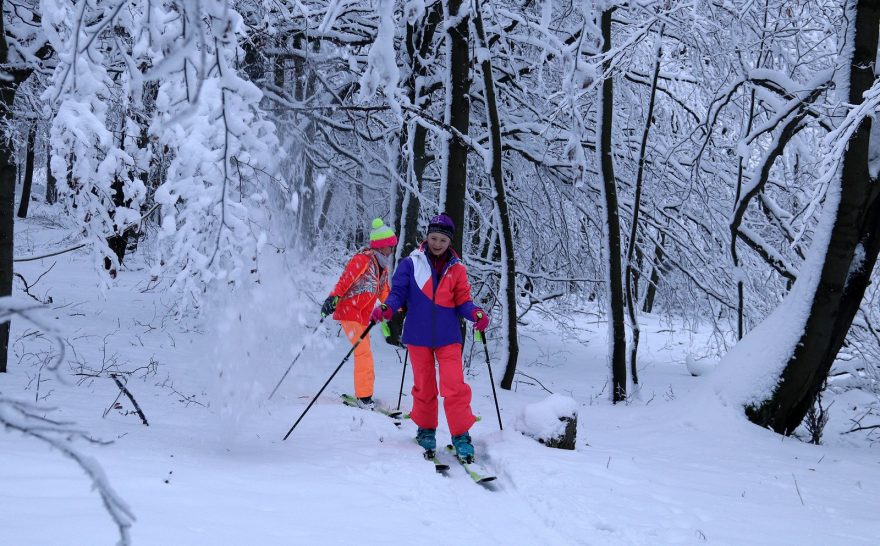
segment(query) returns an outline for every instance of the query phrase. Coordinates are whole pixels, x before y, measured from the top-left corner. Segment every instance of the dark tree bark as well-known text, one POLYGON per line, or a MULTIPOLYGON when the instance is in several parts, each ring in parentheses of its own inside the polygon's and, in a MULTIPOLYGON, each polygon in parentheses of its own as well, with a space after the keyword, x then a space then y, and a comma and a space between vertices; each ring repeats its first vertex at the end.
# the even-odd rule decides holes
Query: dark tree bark
MULTIPOLYGON (((803 332, 771 397, 759 404, 746 408, 746 415, 755 423, 789 435, 799 425, 820 392, 838 352, 842 345, 862 300, 880 249, 880 189, 869 173, 868 164, 870 144, 871 118, 866 116, 849 142, 843 157, 840 179, 840 198, 823 265, 803 332)), ((854 47, 850 64, 849 103, 857 104, 863 103, 863 95, 872 85, 876 76, 874 64, 877 54, 880 19, 880 3, 876 0, 861 0, 856 4, 854 47)), ((800 278, 797 282, 807 282, 800 278)))
POLYGON ((241 67, 249 80, 255 83, 258 87, 262 87, 263 81, 266 75, 266 58, 264 52, 267 40, 264 32, 255 31, 248 34, 248 38, 240 44, 244 52, 243 66, 241 67))
POLYGON ((47 204, 56 204, 58 197, 57 181, 51 169, 51 145, 47 137, 46 148, 46 192, 45 199, 47 204))
POLYGON ((600 163, 602 172, 607 228, 607 243, 609 286, 611 352, 612 398, 614 403, 625 400, 627 391, 626 346, 624 319, 624 295, 622 277, 620 223, 612 149, 612 128, 614 113, 613 96, 613 76, 611 72, 609 52, 611 48, 611 38, 612 8, 601 12, 601 29, 603 40, 602 50, 606 60, 603 63, 601 126, 599 138, 600 163))
MULTIPOLYGON (((516 293, 516 264, 512 230, 504 183, 501 125, 499 117, 491 59, 488 55, 481 63, 492 150, 492 166, 490 174, 494 185, 495 197, 502 237, 502 243, 504 251, 504 267, 501 274, 502 297, 506 314, 507 330, 506 334, 508 346, 506 368, 500 386, 506 390, 511 390, 516 370, 519 350, 518 343, 516 293)), ((482 6, 480 0, 475 1, 475 27, 481 48, 489 48, 484 29, 482 15, 482 6)))
MULTIPOLYGON (((15 151, 13 141, 0 134, 0 297, 10 296, 12 292, 13 276, 13 258, 16 168, 14 157, 15 151)), ((13 121, 12 106, 18 85, 13 78, 0 78, 0 106, 3 125, 7 127, 13 121)), ((11 321, 0 323, 0 373, 7 372, 7 362, 11 321)), ((2 21, 0 22, 0 63, 7 64, 8 50, 2 21)))
MULTIPOLYGON (((117 259, 117 263, 121 266, 126 252, 130 230, 125 230, 123 226, 119 226, 114 222, 114 229, 115 233, 107 238, 107 242, 108 246, 117 259)), ((116 215, 115 209, 119 207, 128 206, 131 200, 126 200, 124 192, 125 181, 118 173, 111 184, 113 192, 112 197, 113 207, 109 214, 110 218, 114 220, 116 215)), ((117 272, 110 257, 105 255, 104 262, 104 267, 112 278, 116 278, 117 272)))
POLYGON ((658 44, 653 71, 645 124, 640 145, 639 157, 635 185, 635 192, 629 241, 627 251, 625 279, 625 295, 632 333, 630 348, 630 371, 634 385, 638 384, 637 354, 640 335, 640 330, 636 310, 638 279, 638 269, 633 266, 637 244, 637 236, 648 141, 653 118, 654 108, 662 56, 662 41, 665 27, 661 27, 657 38, 658 44))
MULTIPOLYGON (((455 26, 449 26, 447 38, 450 42, 451 57, 448 62, 450 74, 450 87, 448 91, 450 99, 450 125, 464 135, 468 135, 470 119, 470 75, 469 27, 470 23, 469 3, 458 0, 447 0, 448 15, 450 23, 455 22, 455 26)), ((453 221, 457 229, 459 241, 465 241, 465 209, 467 185, 467 164, 468 146, 458 138, 451 136, 448 142, 447 159, 447 173, 445 201, 445 211, 453 221)))
POLYGON ((368 224, 364 221, 363 210, 364 197, 363 186, 360 184, 355 184, 355 206, 354 208, 356 221, 355 236, 355 249, 362 248, 368 242, 369 234, 365 232, 364 226, 368 224))
POLYGON ((576 414, 566 417, 561 417, 560 420, 565 423, 565 428, 561 435, 553 438, 543 439, 538 440, 548 447, 560 449, 572 450, 576 449, 576 436, 578 419, 576 414))
MULTIPOLYGON (((11 296, 13 280, 15 192, 16 178, 15 151, 13 141, 4 134, 0 138, 0 297, 11 296)), ((0 69, 3 73, 0 79, 0 115, 3 127, 9 127, 13 120, 13 104, 18 87, 30 74, 31 70, 9 70, 9 52, 5 29, 5 18, 0 16, 0 69)), ((6 373, 11 321, 0 323, 0 373, 6 373)), ((0 0, 0 13, 4 13, 4 1, 0 0)))
MULTIPOLYGON (((742 339, 745 333, 744 317, 745 313, 744 284, 743 275, 736 274, 737 302, 737 339, 742 339)), ((738 270, 740 263, 737 247, 739 221, 736 226, 731 225, 731 257, 734 267, 738 270)), ((745 130, 745 134, 750 134, 754 125, 756 104, 756 91, 753 87, 750 94, 750 107, 745 130)), ((765 44, 764 39, 769 13, 768 5, 765 1, 763 16, 761 43, 761 49, 758 54, 756 66, 761 67, 765 44)), ((735 201, 735 207, 739 205, 746 161, 740 158, 738 168, 735 201)))
POLYGON ((652 313, 657 290, 660 280, 660 272, 664 258, 663 246, 665 243, 665 233, 661 233, 661 237, 660 242, 655 245, 655 249, 652 270, 649 278, 649 282, 646 289, 642 311, 645 313, 652 313))
MULTIPOLYGON (((15 190, 16 168, 14 159, 15 151, 13 141, 3 133, 0 137, 0 297, 11 296, 13 282, 15 190)), ((18 87, 30 76, 33 68, 11 68, 9 60, 9 48, 6 40, 5 17, 0 17, 0 73, 0 115, 3 127, 9 127, 13 120, 13 104, 18 87)), ((7 367, 10 327, 10 320, 0 324, 0 373, 6 373, 7 367)), ((48 44, 44 44, 35 51, 38 58, 45 58, 53 52, 48 44)), ((4 1, 0 0, 0 13, 5 13, 4 1)))
MULTIPOLYGON (((744 332, 744 282, 741 274, 736 274, 737 301, 737 339, 742 339, 744 332)), ((737 248, 738 231, 739 223, 736 225, 731 225, 731 257, 734 267, 738 269, 740 265, 740 261, 737 248)), ((734 202, 738 204, 741 198, 742 184, 744 176, 745 163, 745 159, 740 159, 738 168, 735 201, 734 202)), ((749 115, 747 121, 746 134, 750 133, 754 122, 756 102, 756 90, 752 89, 751 94, 749 115)))
POLYGON ((31 198, 32 182, 33 182, 36 123, 33 123, 29 129, 27 141, 24 178, 18 212, 18 218, 26 218, 31 198))

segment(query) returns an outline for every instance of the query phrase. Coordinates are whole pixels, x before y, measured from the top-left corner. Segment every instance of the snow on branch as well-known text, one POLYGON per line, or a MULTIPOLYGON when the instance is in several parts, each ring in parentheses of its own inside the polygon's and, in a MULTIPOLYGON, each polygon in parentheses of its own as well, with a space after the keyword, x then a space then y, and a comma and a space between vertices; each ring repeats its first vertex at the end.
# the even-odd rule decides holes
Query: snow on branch
POLYGON ((167 2, 102 0, 74 5, 62 0, 46 0, 49 14, 42 25, 60 59, 43 97, 55 111, 51 131, 51 173, 67 184, 59 184, 61 203, 83 229, 83 237, 105 286, 110 285, 105 270, 118 270, 120 257, 109 248, 108 237, 124 233, 154 202, 160 207, 159 256, 152 273, 170 278, 172 287, 191 297, 178 300, 198 304, 207 285, 218 280, 237 285, 256 273, 256 257, 265 235, 267 187, 278 182, 274 175, 278 154, 274 128, 259 107, 263 95, 256 86, 238 75, 237 66, 241 53, 237 43, 243 31, 242 19, 229 0, 210 0, 194 4, 177 0, 167 2))
POLYGON ((396 60, 396 50, 394 41, 396 24, 394 17, 394 0, 381 0, 379 9, 381 14, 380 24, 376 38, 368 53, 368 65, 360 80, 361 90, 358 98, 362 101, 367 100, 374 95, 379 88, 383 89, 386 99, 394 112, 400 116, 399 106, 397 97, 401 94, 398 88, 400 73, 396 60))

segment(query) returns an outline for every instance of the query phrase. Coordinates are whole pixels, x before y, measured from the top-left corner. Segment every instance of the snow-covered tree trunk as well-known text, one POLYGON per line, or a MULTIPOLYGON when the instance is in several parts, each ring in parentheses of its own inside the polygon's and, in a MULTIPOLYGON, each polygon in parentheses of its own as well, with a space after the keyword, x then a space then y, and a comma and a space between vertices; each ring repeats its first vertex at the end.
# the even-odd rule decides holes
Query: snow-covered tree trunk
MULTIPOLYGON (((300 224, 298 233, 301 249, 306 250, 314 248, 317 233, 315 227, 315 217, 317 202, 317 188, 315 182, 315 164, 304 146, 297 166, 297 178, 296 185, 298 189, 299 205, 298 215, 300 224)), ((308 66, 303 57, 297 55, 294 59, 294 98, 303 104, 315 95, 316 77, 315 68, 308 66)), ((316 42, 312 45, 300 35, 294 38, 294 49, 312 49, 315 55, 319 54, 320 42, 316 42)), ((315 121, 309 121, 304 131, 305 142, 310 143, 314 141, 317 130, 315 121)))
MULTIPOLYGON (((843 66, 849 66, 849 103, 854 107, 837 131, 838 145, 835 149, 842 152, 842 158, 832 166, 840 178, 831 180, 829 194, 839 193, 839 199, 826 198, 826 206, 833 207, 837 201, 829 236, 817 236, 823 246, 811 250, 824 256, 818 269, 818 281, 813 274, 802 272, 795 284, 812 283, 812 300, 799 338, 771 396, 747 408, 747 414, 752 421, 783 434, 790 434, 799 425, 820 392, 862 301, 880 249, 880 192, 877 179, 877 166, 870 160, 876 153, 877 143, 871 143, 871 117, 876 110, 880 86, 875 85, 880 3, 875 0, 860 0, 855 4, 854 24, 846 33, 853 42, 842 50, 852 56, 843 66)), ((791 293, 801 295, 794 286, 791 293)))
POLYGON ((475 29, 479 40, 477 57, 480 62, 483 78, 486 107, 491 141, 492 160, 490 175, 494 185, 495 211, 502 238, 501 245, 502 262, 501 279, 502 323, 506 345, 506 367, 500 386, 507 390, 511 389, 516 369, 519 349, 518 344, 516 294, 516 264, 511 223, 504 180, 501 129, 490 51, 483 24, 481 0, 475 0, 475 29))
POLYGON ((653 119, 662 54, 662 43, 665 27, 661 27, 656 40, 655 49, 655 58, 645 124, 640 145, 636 177, 634 185, 635 192, 626 261, 625 284, 625 292, 626 304, 632 332, 630 348, 630 371, 634 385, 638 385, 637 357, 640 332, 636 308, 639 268, 635 267, 634 261, 636 252, 641 201, 648 143, 653 119))
MULTIPOLYGON (((409 181, 410 188, 405 191, 400 203, 399 232, 401 243, 398 249, 398 256, 406 256, 419 245, 420 237, 418 221, 421 207, 420 199, 425 171, 432 159, 427 150, 428 130, 424 124, 413 121, 408 124, 404 154, 406 170, 403 176, 409 181)), ((442 3, 438 1, 427 8, 425 13, 414 21, 407 24, 406 45, 410 73, 404 84, 411 104, 426 111, 431 105, 431 98, 425 94, 421 81, 428 75, 429 65, 425 62, 430 58, 436 32, 443 19, 442 3)))

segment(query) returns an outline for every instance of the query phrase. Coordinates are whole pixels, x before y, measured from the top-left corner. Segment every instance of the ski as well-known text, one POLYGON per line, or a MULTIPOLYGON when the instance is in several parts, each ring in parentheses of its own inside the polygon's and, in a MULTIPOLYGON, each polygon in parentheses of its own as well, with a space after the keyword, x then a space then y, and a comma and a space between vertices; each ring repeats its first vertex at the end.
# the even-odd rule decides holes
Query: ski
MULTIPOLYGON (((435 451, 433 450, 423 450, 423 457, 427 460, 433 463, 437 472, 445 474, 449 470, 450 466, 440 461, 435 451)), ((417 439, 413 438, 413 440, 417 445, 418 443, 417 439)))
MULTIPOLYGON (((401 411, 391 410, 376 404, 374 407, 373 411, 383 414, 394 420, 399 427, 400 423, 401 411)), ((365 409, 358 405, 356 397, 346 394, 342 394, 340 397, 344 405, 361 409, 365 409)))
POLYGON ((436 472, 441 473, 446 473, 450 468, 450 466, 440 461, 437 457, 436 453, 431 450, 426 450, 424 453, 424 458, 429 461, 433 462, 436 472))
POLYGON ((455 447, 447 444, 446 449, 462 466, 475 483, 484 484, 496 480, 496 476, 492 475, 487 469, 480 464, 475 462, 469 463, 458 458, 455 452, 455 447))

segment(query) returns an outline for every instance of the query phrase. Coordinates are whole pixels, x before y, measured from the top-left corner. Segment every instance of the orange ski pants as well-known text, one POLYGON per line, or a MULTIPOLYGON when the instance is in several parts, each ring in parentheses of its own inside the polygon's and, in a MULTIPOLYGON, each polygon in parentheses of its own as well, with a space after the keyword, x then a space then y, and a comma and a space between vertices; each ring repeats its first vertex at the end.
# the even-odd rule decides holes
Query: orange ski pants
MULTIPOLYGON (((354 395, 358 398, 371 397, 374 392, 374 381, 375 377, 373 356, 371 350, 369 333, 354 350, 354 395)), ((352 344, 356 343, 367 326, 354 321, 344 321, 339 321, 343 331, 352 344)))

